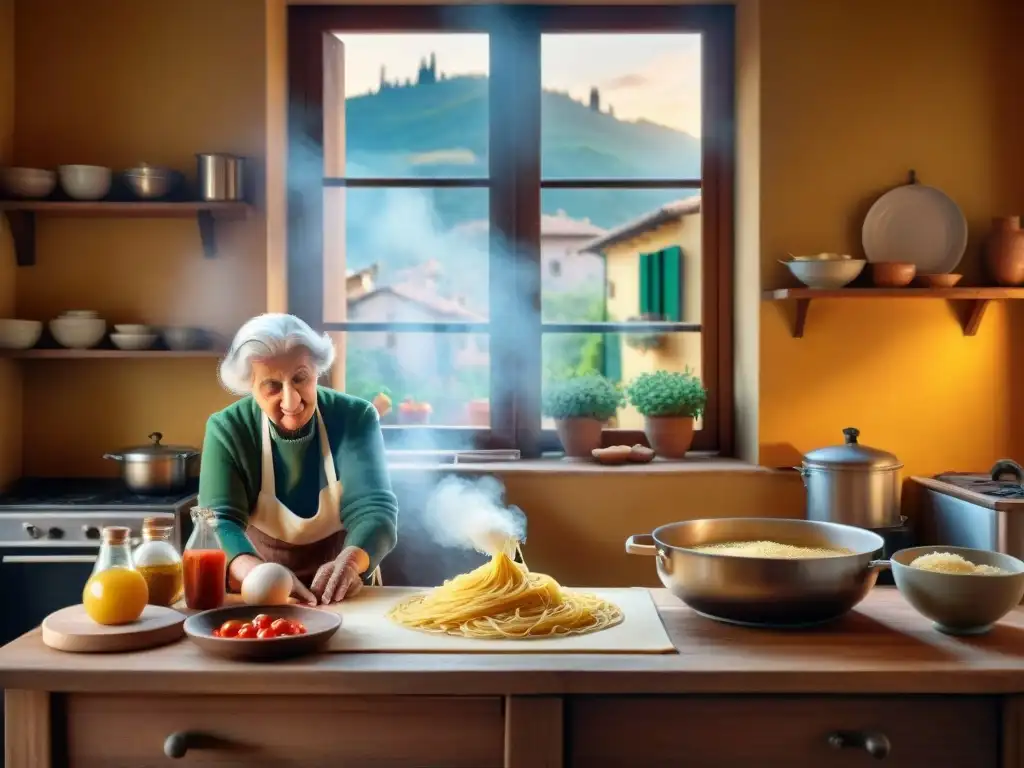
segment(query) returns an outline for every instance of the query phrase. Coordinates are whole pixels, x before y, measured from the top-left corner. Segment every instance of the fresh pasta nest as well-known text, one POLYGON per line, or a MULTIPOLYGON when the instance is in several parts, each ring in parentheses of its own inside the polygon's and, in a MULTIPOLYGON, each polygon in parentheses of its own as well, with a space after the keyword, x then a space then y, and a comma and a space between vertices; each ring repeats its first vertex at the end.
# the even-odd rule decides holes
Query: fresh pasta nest
POLYGON ((525 565, 517 564, 506 551, 498 551, 489 562, 474 570, 451 579, 429 592, 405 600, 389 611, 389 617, 401 625, 427 632, 479 639, 533 639, 593 633, 623 622, 624 614, 619 607, 597 596, 568 592, 548 575, 529 572, 525 565))

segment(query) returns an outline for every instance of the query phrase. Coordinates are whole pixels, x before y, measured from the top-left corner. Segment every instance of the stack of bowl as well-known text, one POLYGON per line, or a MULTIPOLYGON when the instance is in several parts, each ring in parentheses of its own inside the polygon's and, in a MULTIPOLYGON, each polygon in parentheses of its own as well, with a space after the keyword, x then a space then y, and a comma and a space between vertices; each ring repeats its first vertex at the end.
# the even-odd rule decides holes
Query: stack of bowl
POLYGON ((65 312, 57 318, 49 322, 50 333, 61 346, 71 349, 88 349, 94 347, 101 342, 106 333, 106 322, 94 311, 77 310, 65 312))
POLYGON ((42 323, 38 321, 14 319, 0 319, 0 349, 13 350, 23 350, 31 348, 39 341, 43 328, 42 323))
POLYGON ((850 255, 831 253, 822 253, 811 256, 791 256, 791 260, 782 262, 796 279, 809 288, 823 290, 832 290, 843 288, 859 276, 866 262, 861 259, 853 259, 850 255))
POLYGON ((0 170, 0 185, 4 194, 10 197, 28 199, 39 199, 47 197, 54 191, 57 179, 56 173, 46 169, 9 167, 0 170))
POLYGON ((150 349, 154 344, 157 338, 156 332, 147 325, 135 324, 117 324, 115 328, 115 333, 111 334, 111 340, 115 346, 122 350, 129 351, 137 351, 150 349))

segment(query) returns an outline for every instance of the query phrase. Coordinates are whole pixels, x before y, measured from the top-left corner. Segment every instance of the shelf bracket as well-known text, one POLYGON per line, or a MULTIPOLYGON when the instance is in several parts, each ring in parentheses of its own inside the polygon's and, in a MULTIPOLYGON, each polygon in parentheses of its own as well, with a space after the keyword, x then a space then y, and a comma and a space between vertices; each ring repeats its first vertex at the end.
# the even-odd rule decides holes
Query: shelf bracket
POLYGON ((31 266, 35 264, 36 239, 35 214, 29 211, 11 210, 4 210, 3 214, 6 218, 10 230, 15 252, 17 266, 31 266))
POLYGON ((200 210, 197 214, 197 220, 204 256, 209 259, 216 258, 217 254, 216 231, 215 217, 211 211, 207 210, 200 210))
POLYGON ((969 312, 965 322, 962 324, 964 336, 973 337, 977 332, 986 310, 991 301, 990 299, 977 299, 969 302, 969 312))
POLYGON ((810 299, 797 299, 795 302, 795 314, 792 329, 792 338, 803 338, 806 321, 811 301, 810 299))

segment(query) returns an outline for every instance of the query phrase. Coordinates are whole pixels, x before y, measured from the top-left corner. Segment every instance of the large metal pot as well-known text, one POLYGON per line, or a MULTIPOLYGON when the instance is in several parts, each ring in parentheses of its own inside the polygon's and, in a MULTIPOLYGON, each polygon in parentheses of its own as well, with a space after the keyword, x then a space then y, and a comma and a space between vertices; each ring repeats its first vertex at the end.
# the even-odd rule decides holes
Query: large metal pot
POLYGON ((655 556, 658 574, 665 587, 694 610, 712 619, 745 625, 786 627, 814 625, 838 618, 858 604, 874 586, 879 572, 888 565, 888 561, 875 560, 882 552, 884 541, 878 534, 856 527, 804 520, 761 518, 724 518, 679 522, 659 527, 651 534, 631 536, 626 543, 627 553, 655 556), (799 559, 759 558, 693 551, 692 547, 716 543, 766 541, 801 546, 850 549, 855 554, 830 557, 799 559))
POLYGON ((136 493, 150 495, 164 495, 184 490, 188 483, 189 460, 200 454, 199 450, 186 446, 166 446, 161 444, 163 433, 155 432, 149 435, 150 444, 128 448, 118 452, 104 454, 104 458, 120 462, 123 480, 129 489, 136 493))
POLYGON ((872 529, 901 526, 901 470, 903 465, 893 454, 858 444, 859 430, 851 427, 843 430, 845 441, 843 445, 817 449, 806 454, 800 467, 795 468, 801 473, 807 492, 807 519, 816 521, 832 522, 872 529))

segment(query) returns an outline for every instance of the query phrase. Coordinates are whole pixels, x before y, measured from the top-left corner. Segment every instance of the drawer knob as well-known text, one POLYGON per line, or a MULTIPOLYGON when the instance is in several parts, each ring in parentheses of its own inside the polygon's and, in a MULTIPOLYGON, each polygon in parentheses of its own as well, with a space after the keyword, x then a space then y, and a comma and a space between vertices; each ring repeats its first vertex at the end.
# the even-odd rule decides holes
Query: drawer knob
POLYGON ((166 738, 163 747, 165 756, 170 759, 181 759, 185 757, 190 749, 223 749, 229 745, 223 740, 211 735, 193 731, 179 731, 171 734, 166 738))
POLYGON ((890 741, 884 733, 869 731, 837 731, 829 735, 828 740, 829 745, 835 750, 850 749, 861 749, 868 753, 872 758, 880 760, 887 757, 891 749, 890 741))

